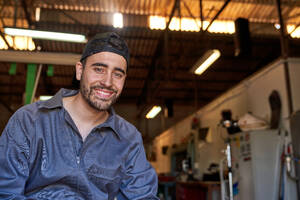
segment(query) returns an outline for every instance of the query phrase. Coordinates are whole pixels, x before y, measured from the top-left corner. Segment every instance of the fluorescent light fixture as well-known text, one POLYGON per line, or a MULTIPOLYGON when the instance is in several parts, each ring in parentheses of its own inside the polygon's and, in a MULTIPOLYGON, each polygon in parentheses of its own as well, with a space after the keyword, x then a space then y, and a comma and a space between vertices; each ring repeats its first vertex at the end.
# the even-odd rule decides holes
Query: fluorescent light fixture
POLYGON ((153 118, 161 111, 161 107, 159 106, 153 106, 151 110, 147 113, 146 118, 148 119, 153 118))
POLYGON ((26 36, 38 39, 43 39, 54 40, 70 42, 84 43, 87 41, 84 35, 79 34, 75 34, 58 32, 43 31, 26 29, 15 28, 11 28, 8 27, 4 28, 4 33, 8 35, 17 36, 26 36))
POLYGON ((39 100, 44 101, 45 101, 53 97, 54 96, 49 96, 45 95, 47 96, 41 96, 40 95, 39 100))
POLYGON ((35 18, 37 22, 40 21, 40 11, 41 11, 40 7, 37 7, 35 11, 35 18))
POLYGON ((197 75, 201 75, 209 66, 219 58, 221 54, 219 50, 215 49, 214 49, 206 52, 196 63, 193 67, 192 66, 191 72, 197 74, 197 75))
POLYGON ((120 13, 114 13, 113 20, 113 26, 116 28, 123 28, 123 15, 120 13))

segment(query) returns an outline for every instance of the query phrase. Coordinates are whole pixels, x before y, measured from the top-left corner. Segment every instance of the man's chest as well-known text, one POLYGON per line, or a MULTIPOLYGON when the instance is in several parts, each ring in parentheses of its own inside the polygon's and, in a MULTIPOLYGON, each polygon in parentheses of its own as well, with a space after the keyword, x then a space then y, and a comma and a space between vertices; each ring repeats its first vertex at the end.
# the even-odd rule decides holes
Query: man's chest
POLYGON ((34 187, 34 183, 39 182, 39 185, 49 186, 52 185, 62 185, 70 187, 74 189, 78 189, 78 187, 84 188, 91 184, 98 188, 97 192, 103 191, 107 194, 117 192, 119 188, 121 181, 125 174, 125 162, 127 155, 127 149, 126 145, 111 138, 109 134, 102 138, 98 135, 90 135, 85 142, 82 142, 76 137, 65 135, 67 133, 61 133, 60 137, 40 138, 36 141, 35 149, 32 149, 32 155, 36 155, 31 158, 31 168, 30 172, 33 178, 28 187, 34 187))

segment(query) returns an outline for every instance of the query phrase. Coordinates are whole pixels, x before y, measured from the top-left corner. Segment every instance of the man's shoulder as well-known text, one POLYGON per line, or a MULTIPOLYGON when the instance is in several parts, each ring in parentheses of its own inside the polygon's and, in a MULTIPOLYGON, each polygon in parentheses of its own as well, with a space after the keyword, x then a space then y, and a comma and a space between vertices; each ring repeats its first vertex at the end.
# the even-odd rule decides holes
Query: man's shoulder
POLYGON ((21 107, 12 115, 7 124, 4 131, 5 131, 12 136, 10 137, 15 139, 15 141, 24 141, 24 139, 23 135, 27 135, 34 132, 34 126, 37 120, 36 120, 38 115, 37 113, 38 111, 36 103, 32 103, 32 104, 25 105, 21 107), (25 133, 23 134, 20 133, 25 133))
POLYGON ((117 113, 115 116, 116 121, 116 125, 115 123, 118 132, 120 136, 125 138, 126 139, 130 141, 135 141, 140 140, 141 136, 141 134, 134 125, 119 115, 117 113))
POLYGON ((39 119, 39 117, 43 114, 45 114, 51 111, 50 109, 44 109, 40 106, 42 102, 40 101, 38 101, 33 103, 25 105, 21 107, 13 114, 12 118, 17 121, 26 122, 30 124, 30 122, 32 123, 39 119))
POLYGON ((17 119, 21 118, 26 117, 34 118, 38 112, 38 102, 33 103, 29 104, 28 104, 21 107, 15 112, 13 116, 17 118, 17 119))

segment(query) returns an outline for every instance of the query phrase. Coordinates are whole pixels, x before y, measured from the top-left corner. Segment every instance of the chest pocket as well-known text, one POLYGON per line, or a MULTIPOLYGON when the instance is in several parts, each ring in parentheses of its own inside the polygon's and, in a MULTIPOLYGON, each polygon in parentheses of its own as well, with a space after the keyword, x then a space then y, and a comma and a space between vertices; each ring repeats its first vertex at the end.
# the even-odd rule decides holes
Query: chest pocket
POLYGON ((115 169, 104 168, 94 164, 87 170, 87 174, 90 181, 103 193, 109 194, 108 195, 108 199, 111 199, 118 193, 120 186, 122 178, 124 175, 123 171, 121 167, 119 167, 115 169))

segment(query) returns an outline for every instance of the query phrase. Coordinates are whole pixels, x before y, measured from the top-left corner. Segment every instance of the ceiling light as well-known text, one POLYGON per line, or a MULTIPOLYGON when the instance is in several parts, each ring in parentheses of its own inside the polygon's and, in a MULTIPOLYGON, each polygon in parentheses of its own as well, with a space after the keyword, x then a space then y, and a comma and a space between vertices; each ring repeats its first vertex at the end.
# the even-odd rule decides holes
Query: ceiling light
POLYGON ((287 31, 290 35, 292 38, 300 38, 300 27, 295 25, 287 25, 287 31))
POLYGON ((159 106, 153 106, 151 110, 147 113, 146 118, 148 119, 153 118, 161 111, 161 107, 159 106))
POLYGON ((219 50, 215 49, 214 50, 210 50, 205 53, 196 63, 193 67, 192 66, 191 72, 197 74, 197 75, 201 75, 209 66, 219 58, 221 54, 219 50))
MULTIPOLYGON (((8 35, 5 35, 5 38, 10 47, 11 47, 16 50, 27 50, 31 51, 35 50, 35 46, 34 42, 33 42, 31 37, 17 36, 13 37, 8 35)), ((4 38, 0 37, 0 49, 7 49, 9 48, 6 43, 3 39, 4 38)))
POLYGON ((166 28, 166 21, 165 17, 157 16, 150 16, 149 19, 149 25, 150 29, 160 29, 162 30, 166 28))
POLYGON ((37 22, 40 21, 40 11, 41 11, 40 7, 37 7, 35 11, 35 19, 37 22))
POLYGON ((116 28, 122 28, 123 26, 123 15, 120 13, 115 13, 113 17, 113 26, 116 28))
MULTIPOLYGON (((184 17, 180 18, 176 17, 173 17, 169 25, 169 29, 173 31, 200 31, 201 24, 203 24, 203 29, 205 30, 210 23, 209 21, 205 21, 201 22, 201 20, 197 19, 184 17)), ((235 31, 234 21, 220 20, 215 20, 211 25, 207 31, 213 33, 218 33, 233 34, 235 31)), ((149 16, 149 25, 150 29, 160 29, 162 30, 166 28, 166 21, 168 21, 168 18, 161 16, 149 16)))
POLYGON ((59 41, 73 42, 84 43, 87 41, 84 35, 79 34, 75 34, 58 32, 43 31, 26 29, 16 28, 11 28, 8 27, 4 28, 4 33, 8 35, 17 36, 26 36, 38 39, 58 40, 59 41))
POLYGON ((280 27, 280 24, 276 23, 275 25, 274 23, 274 27, 277 29, 280 29, 281 25, 280 27))
POLYGON ((173 30, 177 31, 181 30, 181 19, 176 17, 173 17, 171 20, 170 24, 169 25, 169 29, 175 31, 173 30))
POLYGON ((40 95, 39 100, 44 101, 48 100, 54 96, 50 96, 44 95, 46 96, 41 96, 40 95))

